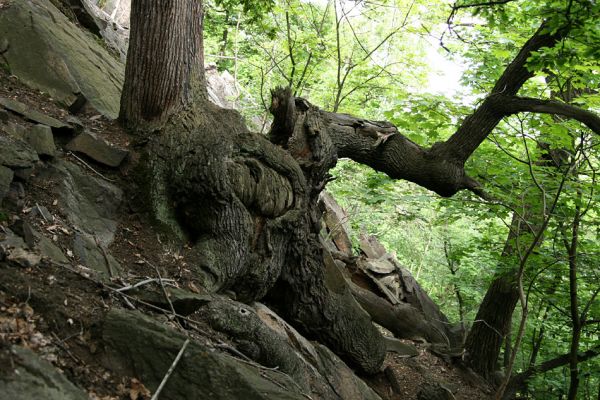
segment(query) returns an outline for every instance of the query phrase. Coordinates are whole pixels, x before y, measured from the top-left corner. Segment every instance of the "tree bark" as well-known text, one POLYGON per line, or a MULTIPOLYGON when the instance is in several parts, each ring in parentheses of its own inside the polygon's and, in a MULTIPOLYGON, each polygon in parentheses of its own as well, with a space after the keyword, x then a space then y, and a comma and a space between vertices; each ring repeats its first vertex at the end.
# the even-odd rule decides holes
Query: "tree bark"
POLYGON ((177 0, 160 1, 156 0, 132 1, 130 24, 130 39, 121 104, 120 119, 125 126, 132 128, 139 128, 144 124, 163 124, 170 115, 180 110, 192 100, 193 89, 202 92, 205 88, 203 72, 202 31, 203 4, 197 1, 177 0), (194 82, 197 86, 192 88, 194 82))
POLYGON ((501 276, 494 280, 489 288, 479 309, 465 343, 466 357, 469 366, 488 380, 497 369, 498 359, 503 341, 510 330, 513 312, 519 298, 517 284, 512 276, 501 276))
MULTIPOLYGON (((221 109, 207 101, 202 64, 202 2, 183 0, 150 0, 134 2, 131 17, 132 32, 121 112, 121 122, 136 132, 139 161, 136 173, 141 200, 162 228, 187 240, 197 260, 191 266, 201 285, 212 291, 232 290, 242 302, 263 298, 271 289, 274 297, 283 288, 285 295, 280 303, 283 314, 306 334, 326 344, 347 362, 368 374, 378 371, 386 354, 383 338, 354 299, 338 271, 327 266, 323 249, 318 239, 321 214, 317 206, 317 198, 327 179, 327 172, 335 163, 335 155, 329 137, 318 130, 307 108, 290 114, 293 119, 282 134, 287 135, 288 146, 284 149, 247 130, 238 112, 221 109)), ((294 109, 288 91, 280 100, 294 109)))

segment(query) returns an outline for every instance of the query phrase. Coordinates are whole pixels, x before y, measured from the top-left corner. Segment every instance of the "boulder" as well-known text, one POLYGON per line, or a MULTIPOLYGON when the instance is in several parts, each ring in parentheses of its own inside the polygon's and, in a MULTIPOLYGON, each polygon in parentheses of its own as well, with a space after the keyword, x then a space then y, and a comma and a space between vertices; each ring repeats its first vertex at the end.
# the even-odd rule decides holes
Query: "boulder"
POLYGON ((90 132, 83 132, 77 136, 67 144, 66 148, 71 151, 82 153, 89 157, 95 161, 111 167, 117 167, 121 164, 128 154, 128 152, 117 148, 110 145, 90 132))
POLYGON ((23 169, 32 168, 39 159, 34 149, 29 145, 21 140, 12 137, 0 136, 0 165, 13 169, 23 169))
POLYGON ((426 382, 418 393, 416 398, 419 400, 455 400, 455 396, 453 394, 449 389, 444 386, 434 382, 426 382))
POLYGON ((67 264, 70 262, 66 257, 61 249, 50 239, 36 232, 36 236, 38 239, 38 243, 34 246, 39 252, 42 258, 46 258, 55 263, 62 264, 67 264))
POLYGON ((412 344, 403 342, 395 338, 389 337, 384 337, 385 342, 387 351, 393 352, 400 356, 405 357, 409 357, 418 356, 419 352, 417 348, 412 344))
POLYGON ((129 17, 131 4, 131 0, 104 0, 101 2, 97 0, 81 0, 85 10, 92 19, 100 34, 111 48, 118 52, 122 62, 126 62, 126 55, 128 50, 129 34, 129 17))
POLYGON ((118 213, 123 197, 122 190, 109 182, 85 172, 78 165, 57 158, 54 162, 50 163, 46 169, 40 169, 37 174, 37 178, 42 182, 53 181, 57 185, 58 204, 68 221, 79 231, 86 234, 90 237, 96 237, 99 243, 106 248, 113 240, 118 223, 118 213))
POLYGON ((100 247, 101 245, 88 235, 80 233, 75 233, 73 241, 73 252, 75 256, 79 258, 80 263, 93 270, 108 277, 112 277, 120 274, 121 270, 121 267, 117 260, 104 249, 100 247))
MULTIPOLYGON (((235 399, 258 400, 276 399, 285 400, 298 400, 307 399, 299 391, 297 384, 289 377, 281 372, 257 367, 241 361, 198 342, 192 340, 170 376, 160 395, 161 400, 211 399, 216 400, 228 400, 235 399)), ((135 376, 148 388, 152 391, 156 390, 182 346, 186 338, 184 334, 156 321, 137 311, 130 311, 119 309, 112 309, 106 315, 102 329, 102 338, 105 344, 106 354, 105 358, 108 369, 126 375, 135 376)))
POLYGON ((25 268, 31 268, 36 266, 40 263, 41 259, 40 255, 33 252, 25 249, 21 247, 17 247, 8 250, 6 257, 7 261, 11 262, 25 268))
POLYGON ((10 121, 9 121, 4 124, 0 126, 1 129, 9 135, 15 138, 22 139, 25 135, 27 132, 27 128, 20 124, 10 121))
POLYGON ((4 259, 4 258, 10 254, 11 250, 18 248, 25 248, 26 244, 23 239, 23 238, 13 232, 11 229, 5 228, 4 232, 0 233, 0 258, 4 259))
POLYGON ((47 125, 37 124, 30 129, 25 135, 25 139, 32 147, 36 151, 39 156, 47 156, 52 157, 55 155, 56 149, 51 128, 47 125))
MULTIPOLYGON (((124 78, 124 65, 110 54, 91 34, 85 32, 75 25, 48 0, 20 0, 11 2, 11 6, 0 12, 0 36, 7 40, 7 49, 3 54, 3 60, 10 73, 32 88, 49 93, 51 97, 68 107, 82 94, 94 108, 109 118, 117 118, 119 109, 120 93, 124 78)), ((47 125, 51 125, 41 121, 36 121, 47 125)))
POLYGON ((39 399, 52 400, 87 400, 88 396, 85 392, 74 385, 62 374, 48 362, 42 359, 30 349, 13 345, 0 350, 0 364, 6 368, 0 368, 0 391, 2 399, 21 400, 39 399))

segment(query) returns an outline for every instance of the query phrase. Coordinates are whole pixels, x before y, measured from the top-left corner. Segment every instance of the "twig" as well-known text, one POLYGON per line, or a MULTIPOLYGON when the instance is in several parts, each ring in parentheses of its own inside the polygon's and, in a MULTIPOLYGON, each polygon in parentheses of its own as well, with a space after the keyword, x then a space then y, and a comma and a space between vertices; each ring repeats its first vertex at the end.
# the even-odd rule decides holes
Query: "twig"
POLYGON ((162 292, 165 298, 168 303, 173 315, 173 319, 176 319, 177 314, 167 292, 161 277, 159 270, 157 266, 149 262, 148 260, 144 259, 144 261, 154 268, 158 277, 158 281, 159 281, 162 292))
POLYGON ((108 178, 103 175, 95 169, 82 159, 73 153, 74 152, 69 151, 68 154, 72 156, 82 163, 82 164, 88 168, 103 179, 110 182, 117 182, 115 181, 117 180, 108 178))
POLYGON ((122 292, 128 291, 142 286, 150 283, 162 281, 163 282, 175 282, 173 281, 175 280, 171 279, 146 278, 148 279, 146 279, 132 285, 128 285, 114 290, 121 293, 122 292))
POLYGON ((53 332, 50 334, 54 337, 55 341, 54 343, 59 347, 74 361, 78 364, 83 364, 82 360, 77 357, 71 353, 71 352, 66 346, 60 338, 53 332))
POLYGON ((38 212, 47 223, 49 222, 48 220, 42 211, 38 203, 35 204, 35 205, 37 209, 38 212))
POLYGON ((150 400, 157 400, 159 395, 178 363, 182 357, 186 348, 190 341, 188 337, 183 344, 180 350, 160 384, 156 391, 150 400))

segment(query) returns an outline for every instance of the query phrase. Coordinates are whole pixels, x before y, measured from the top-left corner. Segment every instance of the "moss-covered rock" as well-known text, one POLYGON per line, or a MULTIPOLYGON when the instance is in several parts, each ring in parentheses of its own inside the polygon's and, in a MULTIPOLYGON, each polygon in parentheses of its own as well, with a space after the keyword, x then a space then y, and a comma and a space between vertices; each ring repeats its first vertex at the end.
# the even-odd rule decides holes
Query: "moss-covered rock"
POLYGON ((83 94, 92 106, 107 117, 116 118, 119 110, 120 94, 124 77, 124 65, 116 59, 90 34, 85 33, 75 25, 48 0, 22 0, 10 2, 10 7, 0 10, 0 37, 5 38, 7 42, 7 49, 3 54, 7 69, 30 87, 49 93, 52 98, 66 105, 71 105, 79 93, 83 94))
POLYGON ((85 392, 74 385, 49 363, 41 358, 31 350, 17 346, 11 346, 0 351, 0 395, 2 399, 21 400, 39 399, 52 400, 85 400, 89 397, 85 392))

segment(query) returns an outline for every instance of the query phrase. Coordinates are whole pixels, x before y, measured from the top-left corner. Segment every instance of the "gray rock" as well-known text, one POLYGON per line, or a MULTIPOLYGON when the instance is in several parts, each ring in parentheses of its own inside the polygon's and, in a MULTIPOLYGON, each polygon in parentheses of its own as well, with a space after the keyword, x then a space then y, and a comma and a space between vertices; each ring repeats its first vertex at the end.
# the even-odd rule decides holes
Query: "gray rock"
POLYGON ((116 259, 105 250, 101 249, 98 243, 92 238, 86 234, 76 233, 73 240, 73 252, 75 256, 79 258, 81 264, 108 277, 116 276, 120 274, 122 270, 120 265, 116 259))
POLYGON ((46 125, 39 124, 32 127, 25 135, 25 139, 33 148, 40 156, 48 156, 52 157, 55 155, 56 149, 51 128, 46 125))
MULTIPOLYGON (((46 115, 24 104, 12 99, 0 97, 0 105, 9 110, 22 116, 31 121, 54 128, 69 128, 68 124, 46 115)), ((0 14, 0 23, 2 20, 2 14, 0 14)))
POLYGON ((0 110, 0 122, 6 123, 8 121, 9 117, 9 116, 8 112, 4 110, 0 110))
POLYGON ((28 181, 31 177, 35 169, 31 167, 29 168, 14 169, 14 176, 24 181, 28 181))
POLYGON ((77 134, 83 132, 84 128, 82 121, 78 118, 72 115, 70 115, 64 120, 66 120, 77 134))
POLYGON ((82 153, 96 161, 110 167, 118 167, 123 161, 128 154, 128 152, 114 147, 110 145, 103 140, 88 132, 83 132, 77 136, 67 144, 66 148, 69 150, 82 153))
POLYGON ((23 139, 27 131, 27 128, 26 128, 20 124, 10 121, 8 121, 8 122, 1 126, 1 129, 8 134, 14 138, 23 139))
POLYGON ((12 169, 19 169, 32 168, 39 159, 34 149, 23 141, 10 137, 0 136, 0 165, 3 165, 12 169))
POLYGON ((14 175, 13 171, 6 167, 0 165, 0 200, 2 200, 10 190, 10 185, 13 179, 14 175))
POLYGON ((47 222, 52 222, 54 221, 54 217, 45 206, 41 206, 37 204, 32 208, 32 213, 34 216, 38 216, 40 217, 47 222))
POLYGON ((2 205, 7 208, 13 211, 18 211, 22 210, 24 203, 24 189, 22 183, 13 181, 10 185, 10 188, 8 192, 4 197, 2 205))
POLYGON ((22 219, 19 218, 14 220, 12 224, 10 225, 10 229, 17 235, 23 238, 28 248, 33 249, 35 245, 35 241, 37 232, 32 228, 30 224, 22 219))
MULTIPOLYGON (((0 15, 0 36, 8 40, 8 50, 3 54, 3 58, 11 72, 30 87, 49 93, 51 97, 67 106, 72 105, 80 92, 89 101, 90 105, 109 118, 117 118, 119 109, 120 93, 124 78, 124 64, 112 56, 92 35, 85 32, 71 22, 48 0, 20 0, 11 2, 11 6, 4 9, 0 15)), ((38 121, 47 125, 53 125, 38 121)))
POLYGON ((399 340, 395 338, 387 337, 383 337, 386 344, 386 350, 393 352, 401 356, 410 357, 419 355, 419 352, 415 346, 411 344, 404 343, 399 340))
POLYGON ((453 394, 449 389, 444 386, 437 383, 425 382, 423 386, 417 395, 417 400, 455 400, 455 396, 453 394))
POLYGON ((5 368, 11 365, 11 359, 15 367, 5 373, 0 373, 0 392, 3 399, 18 400, 43 399, 48 400, 87 400, 88 396, 84 391, 78 388, 69 381, 54 367, 49 363, 42 359, 31 350, 14 345, 0 351, 0 361, 5 368))
POLYGON ((40 253, 43 258, 47 258, 56 263, 61 264, 67 264, 69 261, 64 254, 61 249, 48 238, 40 234, 37 235, 39 240, 35 247, 40 253))
POLYGON ((9 255, 10 251, 16 248, 23 248, 27 246, 24 241, 20 236, 16 235, 13 231, 9 229, 5 229, 5 232, 0 234, 0 257, 3 258, 7 257, 9 255))
POLYGON ((99 4, 98 0, 81 0, 84 7, 87 12, 92 18, 99 30, 101 35, 109 46, 118 52, 122 62, 126 62, 126 56, 128 48, 129 36, 129 17, 131 0, 107 0, 99 4))
POLYGON ((112 242, 118 223, 118 212, 123 196, 121 189, 110 183, 97 177, 85 173, 80 167, 73 163, 57 159, 45 170, 39 170, 37 179, 46 181, 51 180, 57 183, 59 196, 58 203, 70 223, 80 231, 98 239, 101 244, 106 247, 112 242))
MULTIPOLYGON (((198 399, 229 400, 234 399, 257 400, 276 399, 280 400, 307 399, 298 390, 298 386, 287 376, 279 372, 258 368, 238 361, 234 358, 191 340, 160 395, 161 400, 187 400, 198 399)), ((183 334, 136 311, 113 309, 107 313, 103 326, 102 337, 106 345, 106 361, 110 370, 131 376, 137 376, 152 392, 156 389, 175 358, 186 338, 183 334)))

